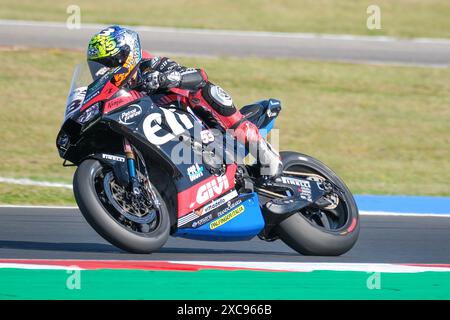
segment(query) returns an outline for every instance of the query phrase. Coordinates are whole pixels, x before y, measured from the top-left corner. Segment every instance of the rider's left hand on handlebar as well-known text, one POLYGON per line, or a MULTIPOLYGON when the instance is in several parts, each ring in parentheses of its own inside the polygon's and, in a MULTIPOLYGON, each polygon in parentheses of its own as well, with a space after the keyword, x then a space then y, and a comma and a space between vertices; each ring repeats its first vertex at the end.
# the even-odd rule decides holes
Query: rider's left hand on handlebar
POLYGON ((161 84, 162 77, 160 76, 164 75, 157 71, 150 71, 152 72, 147 72, 143 74, 143 78, 144 86, 146 90, 155 90, 159 88, 161 84))

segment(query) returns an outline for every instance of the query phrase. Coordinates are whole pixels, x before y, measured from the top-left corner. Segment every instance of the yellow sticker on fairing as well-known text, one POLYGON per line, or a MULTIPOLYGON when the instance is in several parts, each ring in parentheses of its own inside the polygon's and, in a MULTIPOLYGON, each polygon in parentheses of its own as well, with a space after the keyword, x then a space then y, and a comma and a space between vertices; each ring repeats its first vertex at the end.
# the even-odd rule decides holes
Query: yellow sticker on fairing
POLYGON ((230 212, 222 217, 214 221, 210 224, 210 229, 212 230, 223 225, 231 220, 245 211, 245 209, 243 205, 240 205, 240 206, 230 212))

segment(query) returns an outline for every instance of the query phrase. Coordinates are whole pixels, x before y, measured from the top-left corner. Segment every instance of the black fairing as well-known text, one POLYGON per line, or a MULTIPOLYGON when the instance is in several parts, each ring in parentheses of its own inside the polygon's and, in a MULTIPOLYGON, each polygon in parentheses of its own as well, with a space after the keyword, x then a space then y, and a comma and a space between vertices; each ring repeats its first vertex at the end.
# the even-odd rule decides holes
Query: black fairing
POLYGON ((207 170, 203 170, 203 175, 194 181, 189 180, 188 169, 197 160, 201 159, 201 154, 195 153, 188 137, 199 136, 198 132, 194 135, 194 131, 206 129, 196 116, 186 111, 179 106, 172 105, 170 109, 156 106, 150 96, 144 96, 101 116, 86 125, 82 126, 75 120, 78 114, 65 120, 57 139, 57 145, 61 157, 77 165, 87 158, 91 158, 96 154, 106 153, 111 154, 123 154, 123 137, 125 137, 140 151, 149 167, 161 168, 171 176, 178 192, 182 191, 213 175, 207 170), (132 108, 137 108, 142 110, 130 120, 123 122, 124 114, 132 108), (173 153, 178 153, 183 157, 179 163, 174 163, 173 153), (63 147, 61 139, 63 135, 68 135, 67 144, 63 147), (186 139, 185 144, 178 143, 184 138, 186 139))
MULTIPOLYGON (((158 106, 154 103, 151 96, 143 96, 127 89, 122 88, 109 99, 97 101, 85 108, 80 105, 71 105, 67 107, 65 119, 57 138, 56 143, 60 156, 76 165, 80 165, 85 159, 94 158, 113 168, 117 180, 124 185, 128 184, 129 179, 125 162, 110 161, 104 158, 102 154, 124 156, 123 145, 124 136, 137 149, 144 159, 150 176, 160 188, 167 188, 173 190, 172 195, 179 193, 217 174, 217 167, 210 167, 203 160, 202 148, 216 146, 215 142, 202 143, 193 139, 200 139, 200 132, 208 127, 188 108, 180 105, 158 106), (126 103, 112 106, 114 100, 123 96, 126 103), (95 106, 95 110, 92 117, 85 117, 89 110, 95 106), (82 117, 85 121, 81 123, 82 117), (200 174, 196 172, 201 169, 200 174)), ((279 101, 271 99, 256 104, 252 109, 256 112, 248 118, 260 127, 265 126, 277 116, 280 109, 279 101)), ((94 97, 101 92, 110 79, 112 75, 106 74, 88 86, 86 96, 94 97)), ((246 110, 250 110, 248 106, 241 110, 248 116, 246 110)), ((176 211, 176 202, 173 206, 173 215, 176 211)), ((224 169, 226 164, 222 163, 220 171, 224 169)), ((154 95, 155 101, 159 101, 159 97, 154 95)), ((171 222, 177 221, 175 215, 171 222)), ((237 148, 244 148, 239 143, 237 148)))

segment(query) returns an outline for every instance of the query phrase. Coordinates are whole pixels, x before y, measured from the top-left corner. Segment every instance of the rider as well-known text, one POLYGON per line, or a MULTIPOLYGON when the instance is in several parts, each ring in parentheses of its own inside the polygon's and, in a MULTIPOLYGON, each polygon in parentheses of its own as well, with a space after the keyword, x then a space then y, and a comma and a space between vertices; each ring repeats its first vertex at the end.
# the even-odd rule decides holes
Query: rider
MULTIPOLYGON (((153 56, 142 50, 138 34, 134 31, 117 26, 112 26, 102 30, 91 38, 87 52, 87 60, 99 63, 108 68, 115 68, 122 66, 122 72, 115 76, 116 85, 120 85, 124 81, 128 87, 149 94, 168 91, 177 92, 187 92, 186 101, 196 113, 204 119, 211 118, 224 129, 234 129, 234 136, 241 142, 246 144, 255 143, 259 152, 259 158, 254 149, 251 153, 256 158, 261 168, 261 175, 272 177, 281 174, 281 161, 279 155, 271 147, 260 134, 258 128, 252 123, 246 120, 235 106, 230 96, 220 87, 211 83, 203 69, 196 69, 184 67, 166 57, 153 56)), ((177 94, 165 96, 165 102, 170 103, 170 98, 177 100, 177 94)))

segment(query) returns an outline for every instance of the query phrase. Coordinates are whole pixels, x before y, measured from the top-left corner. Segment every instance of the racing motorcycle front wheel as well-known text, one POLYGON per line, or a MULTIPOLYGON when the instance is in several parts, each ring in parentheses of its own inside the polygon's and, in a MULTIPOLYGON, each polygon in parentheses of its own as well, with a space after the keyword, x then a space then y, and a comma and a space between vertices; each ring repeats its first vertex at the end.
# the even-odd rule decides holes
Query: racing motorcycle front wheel
POLYGON ((75 173, 73 183, 75 199, 81 212, 89 224, 105 239, 114 245, 126 251, 134 253, 151 253, 161 248, 166 242, 169 236, 170 230, 169 213, 163 198, 147 177, 146 170, 137 171, 141 187, 141 191, 137 194, 117 182, 111 168, 94 159, 87 159, 80 164, 75 173))
POLYGON ((309 156, 294 152, 280 152, 283 165, 283 176, 300 177, 313 180, 327 181, 335 187, 336 192, 327 196, 328 205, 324 207, 307 207, 297 212, 281 222, 275 229, 276 235, 291 248, 304 255, 327 256, 336 256, 341 255, 350 250, 356 242, 359 234, 359 213, 353 196, 345 184, 334 172, 321 162, 309 156))

